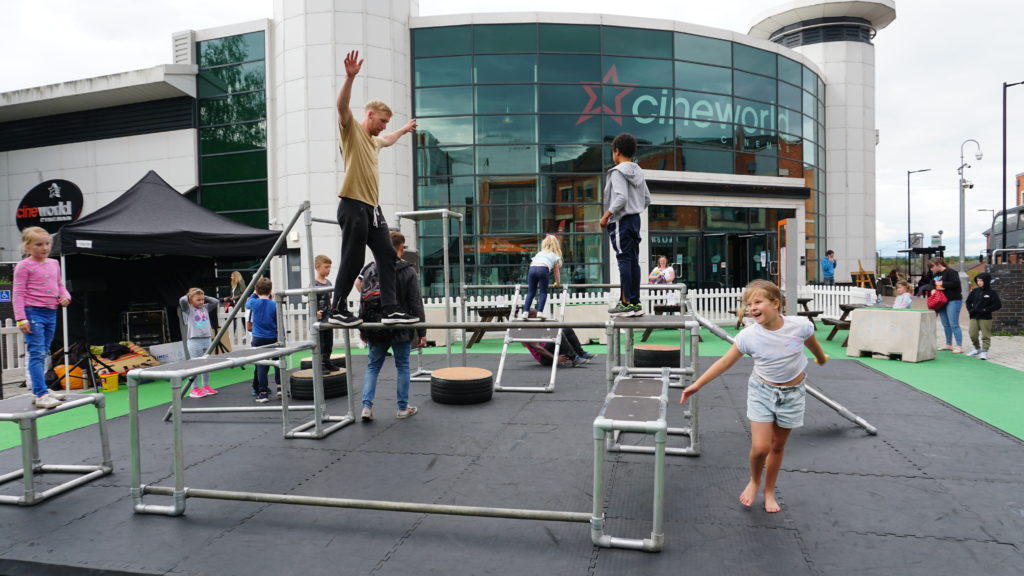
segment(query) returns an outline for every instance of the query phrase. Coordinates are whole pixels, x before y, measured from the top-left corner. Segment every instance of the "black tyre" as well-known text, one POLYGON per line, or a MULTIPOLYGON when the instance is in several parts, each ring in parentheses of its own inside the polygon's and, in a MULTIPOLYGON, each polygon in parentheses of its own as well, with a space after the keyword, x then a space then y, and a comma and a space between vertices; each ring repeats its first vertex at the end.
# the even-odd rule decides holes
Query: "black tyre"
POLYGON ((663 368, 661 367, 679 368, 679 346, 673 345, 643 344, 634 346, 634 367, 663 368))
MULTIPOLYGON (((336 368, 346 368, 346 362, 345 355, 341 353, 334 353, 330 359, 330 363, 336 368)), ((300 360, 300 370, 307 370, 312 368, 312 358, 308 358, 300 360)))
POLYGON ((475 404, 490 401, 493 395, 493 374, 488 370, 469 367, 450 367, 432 371, 431 379, 431 399, 435 402, 443 404, 462 405, 475 404))
MULTIPOLYGON (((290 378, 291 395, 292 399, 301 400, 313 400, 313 373, 312 369, 294 371, 290 378)), ((324 397, 328 399, 348 395, 346 369, 339 369, 331 373, 324 375, 324 397)))

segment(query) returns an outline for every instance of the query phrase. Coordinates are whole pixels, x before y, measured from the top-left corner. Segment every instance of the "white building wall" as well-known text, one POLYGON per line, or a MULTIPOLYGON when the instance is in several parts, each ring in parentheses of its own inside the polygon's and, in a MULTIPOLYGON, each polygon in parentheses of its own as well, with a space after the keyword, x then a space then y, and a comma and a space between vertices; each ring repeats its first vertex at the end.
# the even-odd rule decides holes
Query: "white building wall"
POLYGON ((836 281, 849 281, 849 274, 858 270, 858 259, 866 270, 873 269, 875 258, 875 159, 876 137, 875 110, 875 64, 874 45, 858 42, 828 42, 799 47, 795 49, 817 63, 822 69, 826 86, 825 100, 827 229, 826 249, 836 250, 837 262, 836 281))
POLYGON ((87 215, 118 197, 139 180, 150 170, 154 170, 178 191, 184 192, 197 185, 197 137, 195 129, 174 131, 19 150, 0 152, 0 200, 3 204, 3 213, 11 216, 0 221, 0 237, 3 241, 0 251, 0 261, 20 260, 20 233, 13 217, 23 197, 35 185, 50 179, 64 179, 75 183, 82 190, 84 203, 82 216, 87 215))
MULTIPOLYGON (((418 14, 418 0, 323 0, 302 2, 275 0, 269 41, 268 114, 270 121, 270 218, 286 223, 303 201, 310 200, 314 218, 335 219, 339 190, 344 178, 344 166, 338 146, 336 98, 344 79, 344 58, 351 50, 358 50, 365 63, 353 86, 351 107, 357 120, 364 117, 363 103, 375 99, 384 101, 395 111, 388 132, 408 123, 411 111, 409 18, 418 14)), ((394 146, 382 150, 379 158, 381 174, 380 203, 388 223, 394 225, 394 212, 413 210, 412 139, 406 135, 394 146)), ((313 224, 313 252, 327 254, 336 260, 340 254, 339 229, 331 224, 313 224)), ((414 227, 405 221, 403 229, 414 248, 414 227)), ((289 248, 297 248, 303 240, 299 234, 289 235, 289 248)))

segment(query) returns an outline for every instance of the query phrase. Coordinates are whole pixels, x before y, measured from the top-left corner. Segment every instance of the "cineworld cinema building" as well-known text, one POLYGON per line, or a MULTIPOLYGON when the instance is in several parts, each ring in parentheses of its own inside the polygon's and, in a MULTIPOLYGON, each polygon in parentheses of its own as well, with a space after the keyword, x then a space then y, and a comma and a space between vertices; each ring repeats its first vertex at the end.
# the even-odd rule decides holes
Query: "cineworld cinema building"
MULTIPOLYGON (((544 13, 471 14, 419 17, 415 0, 275 3, 274 19, 175 35, 175 65, 191 70, 173 79, 195 112, 180 141, 169 182, 182 191, 195 186, 195 201, 241 220, 263 226, 288 221, 301 201, 310 200, 318 217, 333 218, 344 167, 337 146, 335 99, 344 75, 342 61, 348 50, 359 50, 366 61, 353 90, 352 107, 360 119, 364 102, 381 98, 396 111, 390 130, 415 117, 420 129, 381 153, 381 203, 391 224, 395 211, 446 208, 465 214, 467 283, 520 284, 544 234, 556 233, 563 239, 563 282, 617 282, 617 268, 599 224, 605 172, 611 165, 611 140, 620 132, 631 132, 640 142, 636 161, 645 169, 653 201, 643 220, 641 260, 646 273, 664 255, 675 266, 678 279, 698 288, 739 287, 758 277, 777 281, 779 222, 799 228, 800 282, 820 280, 819 261, 827 248, 840 254, 839 279, 848 278, 852 261, 873 262, 875 242, 874 34, 896 18, 893 1, 792 2, 757 18, 747 35, 675 21, 594 14, 544 13)), ((443 232, 439 221, 403 222, 402 228, 419 255, 425 295, 443 293, 443 232)), ((31 150, 5 151, 9 200, 15 201, 37 182, 12 178, 12 155, 32 156, 31 150)), ((317 227, 313 249, 334 256, 339 250, 337 228, 317 227)), ((76 114, 98 113, 96 100, 83 85, 76 114)), ((46 95, 25 94, 13 104, 45 111, 46 95)), ((85 214, 98 207, 87 182, 77 182, 86 198, 85 214)), ((44 178, 68 178, 60 166, 44 167, 44 178)), ((0 136, 11 104, 8 97, 0 108, 0 136)), ((49 117, 39 114, 19 121, 46 122, 49 117)), ((134 105, 157 105, 140 95, 134 105)), ((300 240, 293 234, 288 247, 297 250, 300 240)), ((304 266, 293 250, 294 269, 304 266)), ((126 190, 143 172, 123 183, 126 190)))

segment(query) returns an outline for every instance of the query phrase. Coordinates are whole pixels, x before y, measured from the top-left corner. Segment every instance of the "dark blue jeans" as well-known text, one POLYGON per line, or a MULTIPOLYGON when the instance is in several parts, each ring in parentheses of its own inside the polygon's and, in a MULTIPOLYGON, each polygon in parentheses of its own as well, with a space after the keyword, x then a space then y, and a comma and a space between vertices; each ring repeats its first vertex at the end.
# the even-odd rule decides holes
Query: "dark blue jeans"
POLYGON ((546 266, 530 266, 528 274, 528 291, 523 304, 523 312, 527 314, 536 295, 537 301, 537 305, 536 309, 538 313, 544 312, 547 296, 550 271, 546 266))
POLYGON ((639 261, 640 229, 640 214, 625 215, 617 222, 610 222, 607 227, 611 246, 616 255, 620 278, 622 295, 623 299, 631 304, 640 304, 640 298, 639 293, 642 274, 639 261))
MULTIPOLYGON (((269 377, 269 366, 263 365, 256 365, 255 370, 254 387, 257 393, 269 394, 268 375, 269 377)), ((278 339, 274 338, 264 338, 253 336, 251 343, 252 347, 256 347, 263 346, 275 343, 278 339)), ((275 379, 278 386, 280 385, 280 372, 279 368, 275 367, 275 379)))
POLYGON ((31 380, 33 394, 41 396, 47 393, 48 389, 45 382, 45 366, 56 327, 56 310, 43 307, 26 306, 26 319, 30 325, 31 333, 24 334, 28 359, 28 373, 31 380))

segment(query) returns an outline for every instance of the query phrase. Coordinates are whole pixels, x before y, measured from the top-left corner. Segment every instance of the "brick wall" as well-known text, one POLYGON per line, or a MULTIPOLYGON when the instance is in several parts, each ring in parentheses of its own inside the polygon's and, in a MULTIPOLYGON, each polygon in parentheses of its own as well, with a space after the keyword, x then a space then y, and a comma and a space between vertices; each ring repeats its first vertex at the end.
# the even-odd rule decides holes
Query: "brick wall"
POLYGON ((1024 333, 1024 264, 998 264, 991 267, 990 272, 993 278, 993 287, 999 294, 1002 304, 1002 308, 993 314, 993 332, 1010 332, 1016 334, 1024 333))

